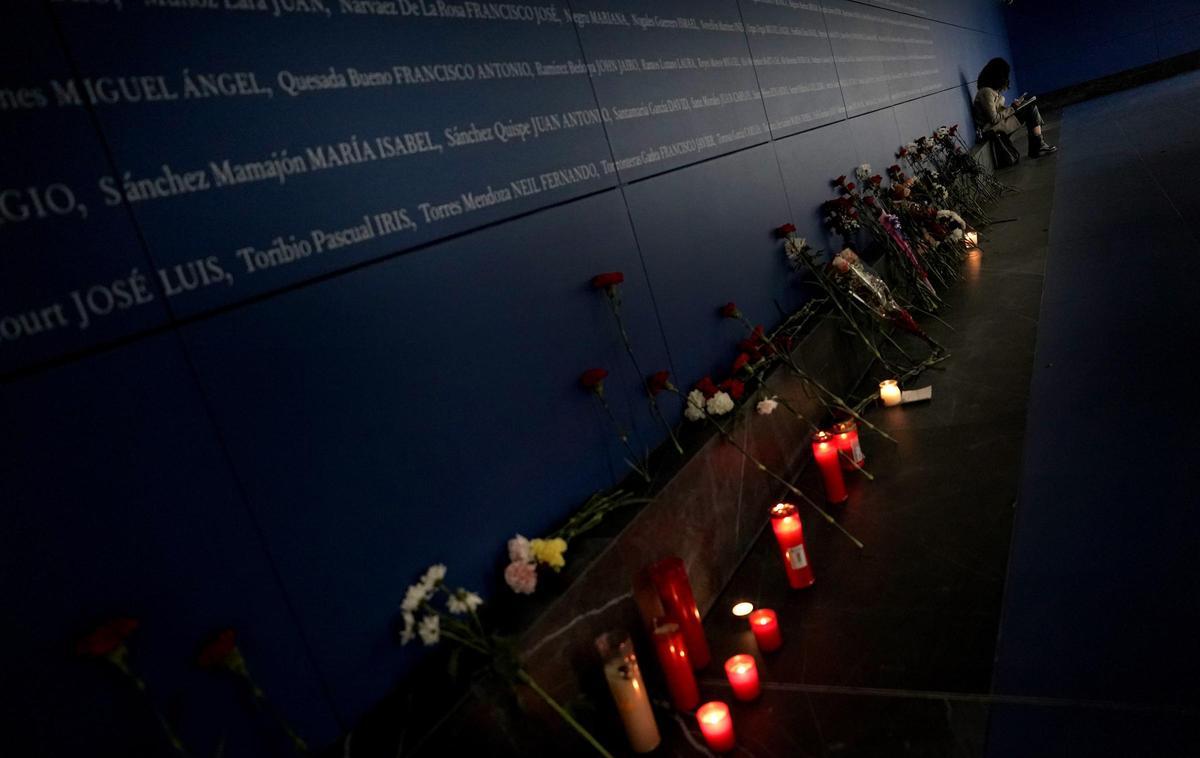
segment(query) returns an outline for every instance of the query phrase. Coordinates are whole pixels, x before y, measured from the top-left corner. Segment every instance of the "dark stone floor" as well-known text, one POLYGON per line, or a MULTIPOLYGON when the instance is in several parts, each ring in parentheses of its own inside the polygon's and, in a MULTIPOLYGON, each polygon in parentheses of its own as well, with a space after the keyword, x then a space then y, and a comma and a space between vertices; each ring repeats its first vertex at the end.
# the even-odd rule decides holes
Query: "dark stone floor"
MULTIPOLYGON (((736 652, 756 653, 765 685, 760 702, 732 705, 741 754, 760 756, 981 756, 986 742, 991 682, 1020 473, 1057 159, 1024 162, 1001 177, 1021 189, 992 208, 994 219, 1009 219, 985 230, 982 254, 967 261, 963 280, 947 293, 941 315, 949 325, 925 319, 930 334, 952 351, 950 360, 911 383, 912 387, 934 385, 933 402, 873 410, 870 419, 897 439, 895 446, 879 437, 863 436, 868 469, 877 480, 852 477, 850 502, 838 513, 839 521, 867 545, 861 552, 810 511, 801 511, 817 583, 807 590, 789 590, 769 528, 761 537, 705 621, 715 661, 702 680, 703 696, 729 700, 732 693, 721 675, 720 662, 736 652), (759 654, 745 622, 725 610, 742 599, 777 610, 786 643, 776 654, 759 654)), ((690 736, 671 728, 663 754, 697 755, 698 732, 686 718, 690 736)), ((807 491, 821 491, 816 481, 804 481, 807 491)), ((872 376, 863 391, 884 376, 872 376)))
MULTIPOLYGON (((765 690, 760 702, 732 705, 741 756, 1163 757, 1200 755, 1200 646, 1196 642, 1200 612, 1200 510, 1196 506, 1200 467, 1192 465, 1193 378, 1188 371, 1200 282, 1200 195, 1189 191, 1200 171, 1200 75, 1188 75, 1069 108, 1047 131, 1063 152, 1000 174, 1020 190, 992 210, 999 222, 986 231, 982 255, 967 262, 965 280, 950 292, 942 315, 954 328, 928 321, 931 333, 954 352, 951 360, 912 384, 935 386, 932 403, 873 411, 871 419, 897 438, 898 446, 869 436, 864 443, 874 482, 856 479, 839 521, 867 544, 861 552, 811 513, 803 513, 816 586, 789 591, 768 528, 705 620, 715 661, 701 679, 702 697, 733 701, 719 662, 738 651, 758 656, 765 690), (786 645, 777 653, 760 655, 745 625, 725 610, 743 598, 778 611, 786 645)), ((684 715, 664 724, 663 755, 704 755, 693 719, 684 715)))
POLYGON ((1026 452, 994 681, 995 693, 1052 698, 1058 703, 1102 702, 1107 708, 1052 707, 992 710, 988 756, 1200 756, 1200 519, 1194 390, 1189 352, 1196 344, 1194 323, 1200 301, 1200 196, 1193 190, 1200 170, 1200 74, 1192 73, 1068 108, 1063 120, 1046 277, 1031 390, 1026 452))

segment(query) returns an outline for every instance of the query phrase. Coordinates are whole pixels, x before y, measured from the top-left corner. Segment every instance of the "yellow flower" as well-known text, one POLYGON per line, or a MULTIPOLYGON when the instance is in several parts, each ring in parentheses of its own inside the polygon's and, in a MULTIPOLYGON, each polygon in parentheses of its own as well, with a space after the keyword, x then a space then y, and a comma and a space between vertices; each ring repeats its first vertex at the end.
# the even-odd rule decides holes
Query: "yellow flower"
POLYGON ((558 571, 566 565, 563 555, 567 548, 567 542, 559 537, 552 539, 535 539, 531 541, 530 548, 535 560, 558 571))

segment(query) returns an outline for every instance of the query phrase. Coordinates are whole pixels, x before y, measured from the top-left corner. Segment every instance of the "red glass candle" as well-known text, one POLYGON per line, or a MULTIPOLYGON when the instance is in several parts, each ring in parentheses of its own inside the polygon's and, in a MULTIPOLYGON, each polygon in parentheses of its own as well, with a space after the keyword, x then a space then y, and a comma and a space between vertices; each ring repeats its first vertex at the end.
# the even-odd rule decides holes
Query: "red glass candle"
POLYGON ((694 598, 682 558, 669 557, 652 564, 647 571, 660 599, 665 613, 670 620, 679 624, 692 665, 697 670, 706 667, 710 660, 710 653, 701 622, 701 616, 694 598))
POLYGON ((760 684, 755 660, 752 655, 740 654, 728 659, 725 664, 725 671, 736 698, 743 701, 751 701, 760 696, 760 684))
POLYGON ((780 648, 782 644, 782 639, 776 613, 769 609, 761 609, 753 612, 749 617, 750 626, 761 652, 772 652, 780 648))
POLYGON ((823 430, 814 434, 812 444, 813 454, 823 477, 827 501, 831 504, 837 504, 844 503, 848 497, 841 468, 838 460, 839 456, 838 449, 835 441, 831 435, 823 430))
POLYGON ((711 701, 703 705, 697 710, 696 717, 702 733, 710 749, 718 753, 730 751, 735 747, 736 742, 731 715, 727 704, 719 701, 711 701))
POLYGON ((653 633, 655 647, 675 708, 681 711, 691 711, 701 702, 698 687, 682 632, 678 624, 666 619, 659 619, 653 633))
POLYGON ((788 503, 778 503, 771 509, 771 525, 780 548, 790 586, 797 589, 811 586, 815 580, 805 549, 802 525, 795 506, 788 503))
POLYGON ((865 455, 862 450, 859 439, 859 435, 856 423, 852 420, 847 420, 834 425, 834 434, 839 453, 839 460, 843 471, 853 471, 860 470, 865 465, 865 455))

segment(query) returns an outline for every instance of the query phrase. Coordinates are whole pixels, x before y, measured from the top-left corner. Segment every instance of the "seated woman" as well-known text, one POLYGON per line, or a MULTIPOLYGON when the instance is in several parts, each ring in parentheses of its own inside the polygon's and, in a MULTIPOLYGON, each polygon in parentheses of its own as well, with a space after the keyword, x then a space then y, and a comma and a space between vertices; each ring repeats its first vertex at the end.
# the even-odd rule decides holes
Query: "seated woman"
POLYGON ((984 138, 997 140, 1014 163, 1019 160, 1019 154, 1011 142, 1008 135, 1022 124, 1027 128, 1029 140, 1029 157, 1034 158, 1055 153, 1057 148, 1048 144, 1042 136, 1043 121, 1035 104, 1021 108, 1022 101, 1019 97, 1011 106, 1006 106, 1002 93, 1009 88, 1011 68, 1003 58, 994 58, 985 65, 978 78, 978 91, 973 104, 973 116, 984 138))

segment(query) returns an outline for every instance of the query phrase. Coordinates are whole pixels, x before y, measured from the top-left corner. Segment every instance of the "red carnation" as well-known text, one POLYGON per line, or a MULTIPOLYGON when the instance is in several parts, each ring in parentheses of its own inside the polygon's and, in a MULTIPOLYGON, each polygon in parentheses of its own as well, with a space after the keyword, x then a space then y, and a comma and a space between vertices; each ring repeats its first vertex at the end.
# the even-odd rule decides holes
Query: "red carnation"
POLYGON ((725 318, 740 318, 741 314, 740 311, 734 302, 728 302, 720 308, 720 315, 725 318))
POLYGON ((670 388, 669 371, 659 371, 649 376, 646 382, 647 389, 653 397, 670 388))
POLYGON ((218 632, 209 639, 199 650, 196 660, 197 665, 203 668, 214 668, 224 666, 236 652, 236 633, 234 629, 228 628, 218 632))
POLYGON ((713 382, 710 377, 706 376, 696 384, 696 388, 702 392, 706 398, 711 398, 720 390, 713 382))
POLYGON ((608 374, 607 370, 600 368, 594 368, 586 371, 580 376, 579 381, 582 386, 586 389, 597 392, 602 391, 604 381, 608 374))
POLYGON ((844 186, 846 182, 846 175, 842 175, 833 180, 833 184, 836 186, 844 186))
POLYGON ((857 185, 852 182, 845 185, 846 192, 853 192, 856 188, 857 185))
POLYGON ((868 205, 874 207, 876 204, 875 197, 870 197, 865 198, 864 202, 868 205))
POLYGON ((952 126, 948 130, 950 135, 956 135, 959 128, 959 124, 956 124, 952 126))
POLYGON ((877 187, 882 183, 883 177, 877 174, 870 177, 869 182, 872 186, 877 187))
POLYGON ((778 237, 782 238, 786 238, 797 231, 796 227, 790 222, 779 227, 775 230, 778 237))
POLYGON ((907 147, 901 147, 896 156, 902 158, 908 154, 907 147))
POLYGON ((733 363, 731 369, 734 374, 738 373, 750 363, 751 357, 745 352, 739 354, 733 363))
POLYGON ((728 393, 732 399, 737 400, 743 396, 745 388, 744 383, 736 379, 730 378, 722 382, 718 388, 728 393))
POLYGON ((594 288, 599 289, 603 289, 615 286, 624 282, 624 276, 622 272, 617 271, 600 274, 592 278, 591 283, 594 288))
POLYGON ((139 620, 131 618, 118 618, 106 622, 78 641, 76 647, 77 654, 90 657, 102 657, 110 655, 123 646, 125 641, 139 626, 139 620))

